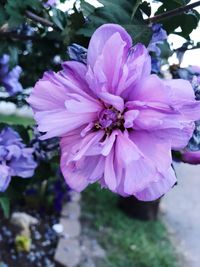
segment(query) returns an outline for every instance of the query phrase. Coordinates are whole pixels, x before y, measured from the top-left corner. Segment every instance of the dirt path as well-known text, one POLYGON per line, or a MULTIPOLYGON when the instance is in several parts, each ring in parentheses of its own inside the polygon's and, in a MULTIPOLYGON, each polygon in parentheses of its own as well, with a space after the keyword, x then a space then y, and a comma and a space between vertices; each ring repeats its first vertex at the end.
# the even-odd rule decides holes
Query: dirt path
POLYGON ((165 197, 162 204, 164 211, 163 219, 166 223, 172 236, 174 242, 180 255, 183 255, 182 260, 181 267, 200 267, 200 166, 193 166, 186 164, 181 163, 179 164, 175 164, 175 167, 178 179, 178 185, 171 190, 165 197))

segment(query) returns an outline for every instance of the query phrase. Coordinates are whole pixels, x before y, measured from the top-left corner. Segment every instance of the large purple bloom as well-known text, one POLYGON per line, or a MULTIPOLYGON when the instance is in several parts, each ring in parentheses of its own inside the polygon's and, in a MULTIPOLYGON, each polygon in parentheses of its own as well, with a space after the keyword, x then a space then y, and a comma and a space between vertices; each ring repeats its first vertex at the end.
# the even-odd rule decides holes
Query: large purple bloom
POLYGON ((27 178, 33 176, 36 165, 37 165, 33 159, 33 149, 29 148, 26 148, 17 132, 9 127, 5 127, 0 133, 0 192, 4 192, 7 188, 11 180, 11 176, 18 176, 23 178, 27 178))
POLYGON ((195 99, 193 90, 189 82, 184 80, 170 80, 164 81, 155 75, 151 75, 151 59, 146 48, 141 44, 132 47, 132 39, 121 26, 114 24, 106 24, 97 29, 93 35, 90 42, 87 55, 87 65, 74 61, 64 62, 63 70, 57 73, 47 72, 42 79, 38 81, 28 101, 33 108, 39 131, 46 132, 42 139, 60 136, 61 140, 60 144, 62 152, 61 161, 61 169, 66 181, 70 187, 78 191, 82 190, 89 184, 97 181, 103 186, 123 196, 135 195, 138 199, 146 201, 157 199, 171 188, 177 181, 172 166, 171 149, 178 150, 186 146, 193 132, 194 126, 193 121, 200 118, 200 104, 195 99))
POLYGON ((16 66, 11 70, 9 70, 9 63, 10 59, 9 55, 5 54, 0 58, 0 86, 2 85, 10 95, 14 95, 17 93, 22 91, 23 90, 22 86, 19 81, 19 78, 21 74, 22 70, 20 66, 16 66))

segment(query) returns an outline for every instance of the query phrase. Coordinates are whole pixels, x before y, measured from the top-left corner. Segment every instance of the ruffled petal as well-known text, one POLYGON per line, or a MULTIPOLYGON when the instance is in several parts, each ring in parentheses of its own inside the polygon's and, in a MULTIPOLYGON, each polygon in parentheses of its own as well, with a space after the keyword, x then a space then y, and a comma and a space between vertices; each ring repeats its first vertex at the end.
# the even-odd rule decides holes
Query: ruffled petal
POLYGON ((103 92, 99 94, 100 99, 110 106, 112 106, 116 108, 117 110, 122 112, 124 108, 124 103, 123 98, 122 98, 119 96, 114 95, 106 92, 103 92))
POLYGON ((134 87, 129 90, 128 98, 129 102, 130 100, 134 100, 146 102, 150 102, 167 103, 165 104, 171 103, 170 94, 169 90, 168 89, 163 82, 159 77, 153 74, 148 76, 149 77, 145 77, 138 82, 134 87))
POLYGON ((36 166, 37 168, 37 163, 34 161, 33 156, 33 149, 29 148, 24 148, 21 152, 21 153, 20 157, 16 158, 12 158, 10 162, 9 161, 9 166, 11 171, 11 175, 14 176, 18 176, 22 178, 29 178, 33 176, 36 166))
POLYGON ((150 164, 154 165, 157 170, 157 172, 164 173, 170 168, 172 162, 171 149, 171 143, 169 139, 164 140, 154 135, 154 132, 150 133, 145 131, 134 131, 130 133, 130 138, 136 145, 145 156, 153 163, 150 164))
POLYGON ((129 52, 127 59, 123 67, 123 74, 120 79, 118 88, 116 93, 120 95, 122 94, 125 99, 127 98, 128 94, 132 91, 134 86, 140 81, 151 74, 151 58, 145 46, 139 43, 139 44, 135 45, 129 52))
POLYGON ((119 133, 117 137, 115 154, 116 162, 115 166, 120 162, 121 167, 120 176, 122 180, 117 179, 119 188, 117 188, 116 192, 122 192, 122 187, 125 195, 132 195, 137 192, 143 189, 148 186, 150 182, 154 181, 156 173, 156 169, 154 165, 142 152, 134 142, 129 138, 128 133, 119 133))
POLYGON ((176 128, 172 128, 161 130, 156 130, 153 134, 160 139, 162 139, 165 141, 170 140, 171 144, 171 148, 174 150, 179 150, 187 146, 187 145, 189 141, 192 136, 193 132, 195 128, 195 124, 192 122, 188 122, 190 123, 185 123, 182 128, 178 129, 176 128))
POLYGON ((20 147, 24 147, 24 143, 23 145, 22 140, 18 133, 15 131, 10 127, 5 127, 0 133, 0 145, 6 146, 13 145, 18 145, 20 147))
POLYGON ((176 177, 174 172, 172 168, 169 168, 167 175, 164 178, 161 174, 159 180, 156 181, 151 183, 148 187, 141 191, 134 194, 136 198, 142 201, 153 201, 159 198, 169 191, 174 185, 176 182, 176 177))
POLYGON ((132 128, 134 123, 134 121, 137 117, 139 115, 139 111, 137 110, 130 110, 126 112, 125 111, 124 118, 125 122, 124 123, 124 127, 127 128, 132 128))
POLYGON ((31 95, 28 100, 32 107, 35 113, 34 116, 38 124, 38 130, 42 132, 47 132, 41 139, 51 138, 51 137, 64 135, 69 132, 84 125, 96 120, 97 117, 102 108, 101 103, 95 99, 90 96, 80 95, 76 93, 70 93, 67 88, 60 84, 56 84, 51 80, 45 80, 49 77, 47 77, 39 81, 36 85, 31 95))
MULTIPOLYGON (((132 41, 130 36, 125 30, 125 29, 120 26, 116 24, 105 24, 97 29, 92 36, 92 37, 89 44, 87 58, 88 65, 89 65, 93 68, 96 62, 99 55, 101 55, 105 45, 110 38, 114 34, 118 33, 120 35, 120 39, 124 42, 125 42, 125 50, 127 53, 132 44, 132 41)), ((114 48, 113 46, 112 49, 114 48)))
POLYGON ((117 184, 117 180, 115 171, 114 166, 114 150, 113 148, 107 157, 106 156, 105 162, 104 179, 106 186, 112 191, 116 191, 117 184))
POLYGON ((63 146, 62 148, 61 165, 61 169, 66 182, 69 186, 71 188, 79 192, 83 190, 89 183, 92 183, 102 178, 104 167, 104 160, 105 159, 100 156, 89 156, 81 158, 81 160, 67 164, 67 157, 66 159, 67 154, 64 153, 65 148, 63 146))

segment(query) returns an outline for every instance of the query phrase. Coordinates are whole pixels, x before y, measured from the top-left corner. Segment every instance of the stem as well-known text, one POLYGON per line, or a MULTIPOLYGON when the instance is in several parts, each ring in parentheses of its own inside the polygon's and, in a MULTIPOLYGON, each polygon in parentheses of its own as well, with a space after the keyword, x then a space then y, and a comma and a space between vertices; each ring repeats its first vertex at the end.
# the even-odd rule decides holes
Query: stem
POLYGON ((150 23, 154 22, 153 23, 170 18, 181 14, 194 8, 198 6, 200 6, 200 1, 197 1, 197 2, 184 6, 182 6, 173 10, 168 11, 150 18, 149 18, 145 20, 150 23))
POLYGON ((132 20, 138 8, 141 3, 141 0, 137 0, 135 5, 134 5, 131 17, 131 21, 132 20))
POLYGON ((51 22, 50 21, 39 16, 30 11, 27 10, 25 13, 28 18, 34 21, 41 23, 42 25, 50 27, 55 28, 55 25, 51 22))

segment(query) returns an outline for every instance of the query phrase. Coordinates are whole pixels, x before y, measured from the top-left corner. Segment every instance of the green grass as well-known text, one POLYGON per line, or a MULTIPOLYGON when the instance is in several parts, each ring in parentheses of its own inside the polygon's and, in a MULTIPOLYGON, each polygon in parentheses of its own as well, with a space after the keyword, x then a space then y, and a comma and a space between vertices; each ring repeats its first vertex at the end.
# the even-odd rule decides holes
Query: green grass
POLYGON ((10 115, 4 115, 0 114, 0 121, 1 123, 16 124, 20 124, 26 126, 34 124, 34 120, 30 118, 20 117, 22 116, 10 115))
POLYGON ((178 265, 174 250, 168 238, 168 234, 164 226, 160 221, 154 222, 143 222, 138 220, 134 220, 128 217, 118 209, 117 204, 118 197, 107 190, 101 190, 96 186, 92 186, 83 193, 82 206, 83 213, 82 220, 86 222, 92 234, 100 243, 105 249, 107 254, 107 258, 104 263, 102 263, 97 267, 177 267, 178 265))

